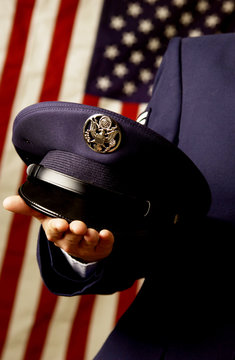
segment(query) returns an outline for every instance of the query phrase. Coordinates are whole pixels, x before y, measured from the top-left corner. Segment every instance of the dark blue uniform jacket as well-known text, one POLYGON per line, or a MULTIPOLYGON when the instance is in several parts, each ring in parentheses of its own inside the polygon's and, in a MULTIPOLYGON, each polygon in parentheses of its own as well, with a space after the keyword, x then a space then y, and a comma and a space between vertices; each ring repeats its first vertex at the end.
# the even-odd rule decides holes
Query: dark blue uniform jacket
POLYGON ((235 360, 235 254, 234 250, 235 234, 235 64, 235 34, 225 34, 183 39, 175 38, 170 43, 156 78, 152 99, 148 105, 149 115, 147 125, 154 130, 173 142, 191 158, 205 176, 210 186, 212 197, 212 204, 206 220, 194 215, 189 222, 168 226, 156 222, 154 231, 144 233, 117 234, 114 250, 111 256, 98 264, 97 270, 88 279, 82 280, 67 265, 59 249, 48 243, 43 232, 40 233, 38 247, 38 260, 42 276, 46 284, 53 293, 69 296, 78 294, 97 293, 106 294, 127 288, 138 278, 145 277, 145 282, 134 302, 121 319, 95 359, 122 360, 152 359, 159 360, 235 360))

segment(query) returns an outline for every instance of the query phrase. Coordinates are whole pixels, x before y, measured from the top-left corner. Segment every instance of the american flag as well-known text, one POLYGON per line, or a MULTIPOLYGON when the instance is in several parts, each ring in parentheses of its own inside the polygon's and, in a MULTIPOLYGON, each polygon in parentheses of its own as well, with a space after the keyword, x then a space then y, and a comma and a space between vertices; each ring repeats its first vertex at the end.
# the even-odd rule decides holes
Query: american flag
MULTIPOLYGON (((118 112, 135 120, 138 114, 143 111, 150 97, 153 79, 169 41, 174 36, 198 36, 204 34, 235 31, 235 2, 228 0, 200 0, 196 1, 186 0, 118 0, 0 0, 0 133, 0 179, 1 199, 17 192, 18 187, 25 180, 25 167, 16 154, 11 143, 12 123, 16 114, 26 106, 40 101, 57 100, 78 102, 98 106, 118 112)), ((41 281, 35 258, 38 223, 29 218, 9 213, 2 209, 0 215, 1 232, 0 243, 0 356, 1 360, 84 360, 91 360, 113 328, 117 320, 133 300, 142 282, 138 280, 131 288, 125 291, 106 296, 96 295, 87 295, 70 298, 55 296, 48 291, 41 281)))

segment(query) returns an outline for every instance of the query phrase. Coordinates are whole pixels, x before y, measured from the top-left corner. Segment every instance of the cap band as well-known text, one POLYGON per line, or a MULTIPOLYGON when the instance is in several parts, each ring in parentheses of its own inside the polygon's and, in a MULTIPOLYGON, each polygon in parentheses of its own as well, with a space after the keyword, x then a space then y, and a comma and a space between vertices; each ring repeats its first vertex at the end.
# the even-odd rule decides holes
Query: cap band
POLYGON ((94 191, 93 186, 86 183, 78 179, 77 179, 65 174, 63 174, 54 170, 46 168, 42 165, 30 164, 27 169, 27 174, 29 178, 36 178, 40 180, 54 185, 73 192, 77 194, 83 195, 88 193, 90 187, 90 192, 94 191))

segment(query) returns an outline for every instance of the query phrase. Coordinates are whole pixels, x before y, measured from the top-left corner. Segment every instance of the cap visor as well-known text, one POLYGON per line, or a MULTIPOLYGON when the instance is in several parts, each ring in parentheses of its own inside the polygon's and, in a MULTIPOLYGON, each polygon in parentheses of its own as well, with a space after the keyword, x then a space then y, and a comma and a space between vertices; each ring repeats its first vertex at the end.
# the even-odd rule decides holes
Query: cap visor
POLYGON ((38 180, 27 180, 19 189, 19 194, 23 199, 27 205, 45 215, 51 217, 57 217, 62 218, 70 222, 74 220, 80 220, 86 223, 88 227, 96 228, 97 230, 102 229, 118 230, 132 226, 135 222, 135 226, 139 226, 141 222, 140 216, 136 216, 136 212, 127 204, 123 203, 123 199, 120 200, 109 195, 106 199, 83 196, 45 182, 38 180))

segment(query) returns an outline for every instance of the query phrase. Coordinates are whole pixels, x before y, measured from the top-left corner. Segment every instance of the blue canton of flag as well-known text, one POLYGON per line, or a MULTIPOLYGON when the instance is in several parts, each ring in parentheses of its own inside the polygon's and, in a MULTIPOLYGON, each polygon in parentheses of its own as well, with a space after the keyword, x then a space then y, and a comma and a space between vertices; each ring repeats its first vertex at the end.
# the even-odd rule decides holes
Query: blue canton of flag
POLYGON ((222 32, 235 32, 235 8, 234 1, 227 0, 213 1, 201 0, 197 1, 191 0, 144 0, 140 1, 114 0, 107 0, 104 4, 87 84, 86 93, 94 95, 114 98, 122 101, 139 102, 148 102, 151 95, 151 90, 156 71, 160 64, 170 38, 177 36, 197 36, 222 32))

